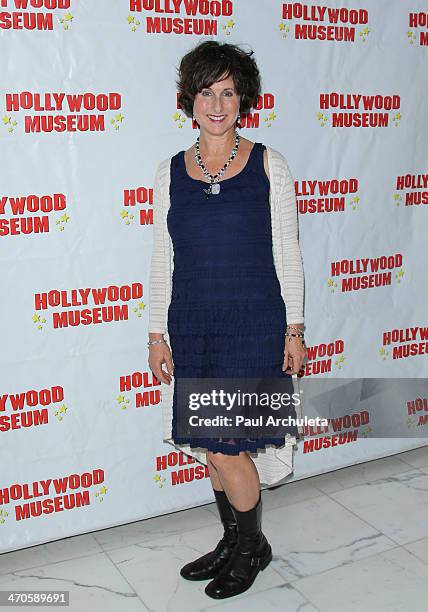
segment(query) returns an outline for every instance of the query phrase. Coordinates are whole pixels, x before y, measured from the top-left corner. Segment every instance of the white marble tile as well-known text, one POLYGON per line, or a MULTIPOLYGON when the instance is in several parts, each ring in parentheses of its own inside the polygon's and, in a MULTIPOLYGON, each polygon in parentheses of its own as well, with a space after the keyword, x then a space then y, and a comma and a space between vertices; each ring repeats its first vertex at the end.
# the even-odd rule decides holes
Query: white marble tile
POLYGON ((92 534, 83 534, 32 547, 6 553, 0 555, 0 574, 7 574, 17 570, 27 569, 74 558, 94 554, 102 551, 101 547, 95 539, 92 534))
POLYGON ((403 548, 404 548, 416 556, 425 563, 428 564, 428 538, 423 538, 423 539, 404 545, 403 548))
POLYGON ((157 517, 151 518, 128 524, 94 532, 94 537, 103 549, 107 551, 137 543, 142 543, 165 536, 179 533, 218 523, 218 520, 214 513, 208 510, 206 504, 204 506, 171 513, 157 517))
MULTIPOLYGON (((215 606, 218 602, 205 594, 204 590, 209 581, 188 581, 180 576, 179 571, 182 566, 214 548, 224 531, 217 525, 212 525, 200 529, 157 539, 135 545, 109 551, 109 556, 149 609, 159 612, 168 611, 198 612, 206 606, 215 606)), ((264 571, 260 572, 252 586, 247 592, 233 598, 236 602, 247 594, 263 591, 284 583, 283 578, 274 570, 271 563, 264 571)))
POLYGON ((428 474, 428 466, 422 466, 418 468, 420 471, 426 474, 428 474))
POLYGON ((428 466, 428 445, 415 449, 414 449, 395 455, 399 459, 405 462, 414 467, 423 467, 428 466))
MULTIPOLYGON (((62 590, 70 592, 70 606, 66 608, 72 612, 80 612, 88 610, 95 612, 141 612, 147 609, 137 595, 105 553, 98 554, 50 564, 41 567, 18 571, 0 576, 0 590, 62 590)), ((28 611, 28 607, 21 608, 28 611)))
POLYGON ((322 612, 422 612, 427 609, 428 595, 428 566, 419 560, 403 548, 399 547, 350 564, 346 564, 326 572, 299 580, 293 585, 307 597, 322 612))
POLYGON ((345 508, 327 496, 322 496, 282 508, 267 511, 263 513, 262 528, 272 546, 274 557, 272 563, 274 568, 284 577, 285 581, 290 582, 302 577, 318 573, 339 565, 387 550, 396 545, 377 530, 367 524, 345 508))
POLYGON ((272 509, 286 506, 318 497, 324 494, 312 484, 312 478, 306 478, 301 480, 288 483, 273 489, 266 489, 262 491, 263 501, 263 507, 265 511, 272 509))
POLYGON ((330 494, 332 498, 366 521, 398 544, 404 544, 428 536, 428 475, 418 470, 414 469, 404 473, 394 475, 330 494))
POLYGON ((318 489, 327 494, 335 492, 392 475, 409 471, 409 465, 398 459, 395 457, 387 457, 347 467, 323 474, 312 477, 308 479, 313 487, 318 489))
MULTIPOLYGON (((311 603, 300 593, 289 584, 284 584, 277 587, 245 596, 237 602, 235 597, 226 599, 216 605, 214 609, 223 612, 254 612, 260 612, 261 609, 264 612, 319 612, 317 608, 311 603)), ((207 612, 213 609, 212 607, 206 607, 200 612, 207 612)))

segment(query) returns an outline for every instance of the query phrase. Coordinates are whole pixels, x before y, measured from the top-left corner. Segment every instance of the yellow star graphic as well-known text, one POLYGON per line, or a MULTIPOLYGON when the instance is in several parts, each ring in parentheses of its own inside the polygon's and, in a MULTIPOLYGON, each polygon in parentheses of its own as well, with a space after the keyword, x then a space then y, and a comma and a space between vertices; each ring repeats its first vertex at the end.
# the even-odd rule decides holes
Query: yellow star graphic
POLYGON ((103 485, 100 489, 99 493, 103 495, 107 492, 107 488, 103 485))
POLYGON ((62 413, 66 413, 67 409, 65 405, 62 405, 60 408, 59 412, 62 413))
POLYGON ((227 23, 227 26, 231 28, 234 26, 234 22, 231 18, 227 23))
POLYGON ((120 403, 124 402, 125 399, 123 395, 119 395, 117 398, 117 401, 120 403))
POLYGON ((397 112, 395 116, 396 119, 401 119, 402 116, 401 113, 397 112))
POLYGON ((67 222, 70 217, 66 215, 68 214, 64 213, 61 218, 62 223, 63 222, 67 222))
POLYGON ((69 12, 68 14, 67 12, 64 16, 65 21, 72 21, 73 19, 73 17, 71 13, 69 12))
POLYGON ((276 115, 274 111, 272 111, 269 116, 269 120, 274 120, 276 119, 276 115))
POLYGON ((279 28, 281 31, 285 30, 285 24, 283 23, 281 23, 279 27, 279 28))
POLYGON ((11 118, 5 115, 4 115, 2 119, 4 124, 7 124, 11 122, 11 118))
POLYGON ((36 315, 35 313, 32 318, 33 322, 35 322, 35 323, 39 321, 40 319, 40 315, 36 315))
POLYGON ((180 118, 180 114, 178 111, 174 113, 173 117, 174 121, 178 121, 180 118))
POLYGON ((128 216, 128 212, 127 210, 123 210, 121 213, 121 217, 124 218, 126 218, 128 216))
POLYGON ((129 15, 128 18, 128 22, 129 24, 134 22, 134 16, 129 15))
POLYGON ((117 121, 122 122, 123 118, 124 118, 122 114, 120 113, 118 113, 115 118, 116 120, 117 121))

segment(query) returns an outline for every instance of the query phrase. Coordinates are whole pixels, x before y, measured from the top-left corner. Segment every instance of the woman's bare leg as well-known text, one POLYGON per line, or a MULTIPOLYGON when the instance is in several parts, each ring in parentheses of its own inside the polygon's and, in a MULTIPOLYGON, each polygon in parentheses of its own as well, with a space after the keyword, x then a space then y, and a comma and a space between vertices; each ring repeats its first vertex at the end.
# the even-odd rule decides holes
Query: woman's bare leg
POLYGON ((210 478, 212 486, 213 489, 218 491, 223 490, 224 490, 220 480, 219 477, 218 473, 215 467, 212 463, 210 457, 210 453, 207 451, 206 455, 207 459, 207 463, 209 471, 210 478))
POLYGON ((212 464, 216 472, 215 477, 225 492, 230 502, 235 509, 242 512, 252 509, 258 503, 260 492, 260 482, 258 472, 252 459, 245 450, 237 455, 228 455, 220 453, 214 453, 207 451, 207 460, 209 457, 209 464, 212 464))

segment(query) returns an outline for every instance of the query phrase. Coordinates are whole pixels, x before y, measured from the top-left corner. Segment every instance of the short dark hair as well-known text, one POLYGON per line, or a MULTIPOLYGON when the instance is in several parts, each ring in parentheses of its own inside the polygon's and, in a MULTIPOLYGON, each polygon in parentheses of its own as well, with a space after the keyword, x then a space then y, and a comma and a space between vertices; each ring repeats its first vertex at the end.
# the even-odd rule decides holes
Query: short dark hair
POLYGON ((214 40, 209 40, 200 43, 182 58, 179 66, 177 83, 179 95, 179 102, 186 116, 193 117, 193 105, 196 94, 201 92, 204 88, 209 87, 221 78, 231 76, 234 82, 237 93, 240 97, 240 113, 247 113, 256 103, 261 91, 261 80, 260 73, 253 55, 253 50, 245 51, 236 45, 225 43, 220 43, 214 40))

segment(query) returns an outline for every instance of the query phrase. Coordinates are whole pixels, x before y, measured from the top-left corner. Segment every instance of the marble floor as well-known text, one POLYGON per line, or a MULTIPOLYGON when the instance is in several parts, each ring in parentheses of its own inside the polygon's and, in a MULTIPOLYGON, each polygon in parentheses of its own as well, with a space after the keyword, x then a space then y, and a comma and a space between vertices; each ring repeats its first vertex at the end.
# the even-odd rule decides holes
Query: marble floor
POLYGON ((221 532, 215 504, 209 505, 0 555, 0 590, 17 589, 62 589, 70 591, 70 610, 78 612, 125 612, 149 610, 153 612, 203 611, 213 609, 225 611, 350 612, 419 612, 428 610, 428 446, 397 455, 334 471, 263 492, 263 530, 273 545, 274 559, 247 592, 233 598, 216 601, 204 595, 205 582, 189 582, 179 576, 179 567, 215 546, 221 532))

